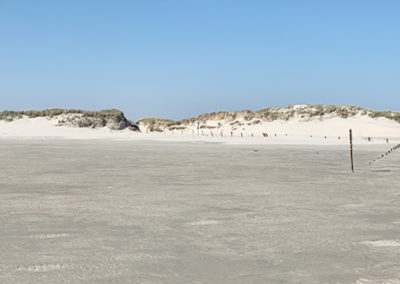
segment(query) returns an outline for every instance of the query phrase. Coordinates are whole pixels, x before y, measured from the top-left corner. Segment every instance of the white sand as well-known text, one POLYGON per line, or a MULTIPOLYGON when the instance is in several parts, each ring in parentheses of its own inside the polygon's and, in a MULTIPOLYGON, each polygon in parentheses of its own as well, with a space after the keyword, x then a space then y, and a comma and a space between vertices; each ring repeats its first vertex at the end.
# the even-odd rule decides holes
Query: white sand
POLYGON ((360 242, 363 244, 372 246, 377 247, 400 247, 400 242, 397 240, 378 240, 376 241, 368 241, 360 242))
POLYGON ((354 131, 354 144, 362 144, 369 143, 374 144, 386 143, 386 137, 390 143, 398 143, 400 139, 400 123, 384 118, 372 118, 360 115, 345 119, 337 117, 304 121, 297 118, 286 121, 279 120, 252 125, 245 124, 239 127, 231 135, 232 127, 228 122, 222 120, 216 121, 208 121, 207 125, 221 126, 217 129, 205 129, 197 130, 197 125, 184 125, 188 128, 184 130, 167 131, 160 133, 149 133, 146 128, 141 127, 142 133, 134 132, 129 130, 113 131, 107 128, 81 128, 62 126, 57 126, 58 119, 36 118, 24 118, 15 120, 11 122, 0 121, 0 138, 20 138, 24 139, 35 138, 57 138, 80 139, 113 139, 158 140, 178 141, 217 142, 231 144, 314 144, 327 145, 348 144, 348 132, 350 128, 354 131), (264 138, 262 133, 267 133, 268 137, 264 138), (372 141, 368 141, 366 137, 371 137, 372 141))

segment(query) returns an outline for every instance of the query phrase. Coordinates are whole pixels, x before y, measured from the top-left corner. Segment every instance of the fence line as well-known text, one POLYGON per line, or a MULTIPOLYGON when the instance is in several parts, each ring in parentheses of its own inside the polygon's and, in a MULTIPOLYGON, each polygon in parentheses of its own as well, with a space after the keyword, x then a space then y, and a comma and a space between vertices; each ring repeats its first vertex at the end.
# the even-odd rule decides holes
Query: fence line
POLYGON ((393 147, 389 150, 375 159, 369 162, 369 164, 373 164, 371 163, 376 162, 381 159, 385 157, 385 156, 389 156, 391 154, 395 151, 400 149, 400 144, 397 145, 393 147))

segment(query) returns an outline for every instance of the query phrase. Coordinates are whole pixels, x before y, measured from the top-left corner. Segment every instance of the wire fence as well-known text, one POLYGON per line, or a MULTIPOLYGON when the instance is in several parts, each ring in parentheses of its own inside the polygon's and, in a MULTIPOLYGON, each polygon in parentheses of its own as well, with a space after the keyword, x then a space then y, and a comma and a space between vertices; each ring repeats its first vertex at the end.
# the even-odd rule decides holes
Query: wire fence
POLYGON ((371 164, 380 160, 390 155, 395 151, 400 149, 400 144, 398 144, 379 156, 373 160, 368 163, 371 164))

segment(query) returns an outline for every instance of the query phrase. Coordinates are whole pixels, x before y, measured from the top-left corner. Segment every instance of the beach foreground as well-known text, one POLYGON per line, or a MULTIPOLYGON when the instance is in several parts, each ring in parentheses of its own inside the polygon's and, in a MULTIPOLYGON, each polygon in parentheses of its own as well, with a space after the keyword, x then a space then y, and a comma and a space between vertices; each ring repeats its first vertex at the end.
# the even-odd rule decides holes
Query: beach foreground
POLYGON ((400 150, 372 164, 368 163, 394 145, 361 145, 355 148, 355 174, 350 171, 348 145, 323 146, 313 145, 233 145, 195 141, 186 143, 136 140, 132 141, 43 139, 2 139, 0 143, 0 252, 0 283, 359 283, 400 283, 400 150))

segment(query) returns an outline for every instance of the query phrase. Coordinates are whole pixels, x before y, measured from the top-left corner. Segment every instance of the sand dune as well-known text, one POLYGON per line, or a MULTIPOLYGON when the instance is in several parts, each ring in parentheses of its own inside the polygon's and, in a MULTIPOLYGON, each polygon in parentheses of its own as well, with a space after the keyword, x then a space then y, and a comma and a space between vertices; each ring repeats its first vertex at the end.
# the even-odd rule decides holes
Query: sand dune
POLYGON ((147 119, 139 120, 137 124, 142 132, 131 131, 130 129, 116 130, 107 126, 101 127, 78 127, 74 124, 65 123, 65 116, 40 117, 32 118, 26 116, 10 121, 0 119, 0 138, 28 138, 51 137, 75 139, 147 139, 151 140, 219 142, 233 144, 347 144, 349 129, 353 130, 355 143, 386 143, 388 138, 390 144, 400 141, 400 124, 396 113, 386 112, 375 112, 356 107, 336 106, 327 106, 323 107, 299 105, 262 110, 255 112, 246 111, 229 113, 221 112, 202 115, 196 118, 175 121, 160 119, 147 119))

